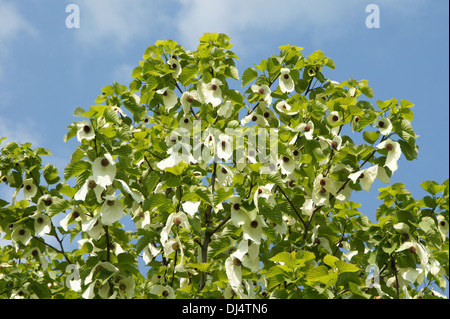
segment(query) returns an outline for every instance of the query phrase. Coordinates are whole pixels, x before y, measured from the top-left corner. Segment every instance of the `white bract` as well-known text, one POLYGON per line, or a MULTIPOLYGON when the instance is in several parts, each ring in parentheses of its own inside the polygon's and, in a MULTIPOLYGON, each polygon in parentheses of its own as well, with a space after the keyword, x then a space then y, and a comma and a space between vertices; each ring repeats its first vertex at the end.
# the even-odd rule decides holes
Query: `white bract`
POLYGON ((220 87, 223 83, 221 81, 215 78, 213 78, 210 83, 206 84, 202 83, 201 86, 202 91, 204 99, 206 103, 211 103, 213 107, 216 107, 220 105, 222 101, 222 93, 220 87))
POLYGON ((196 100, 197 101, 199 101, 199 96, 197 91, 188 91, 183 93, 180 99, 185 114, 189 114, 190 112, 190 108, 192 107, 192 103, 196 100))
POLYGON ((25 179, 23 183, 23 188, 24 198, 27 200, 31 200, 31 198, 35 196, 37 192, 37 187, 35 186, 32 178, 28 178, 30 179, 25 179))
POLYGON ((86 120, 78 123, 77 124, 78 129, 77 134, 77 141, 81 143, 83 139, 90 141, 94 139, 95 137, 95 132, 91 124, 88 120, 86 120))
POLYGON ((391 121, 390 122, 389 118, 384 117, 380 119, 375 121, 375 126, 378 127, 379 130, 382 135, 386 135, 390 134, 393 128, 391 121))
POLYGON ((387 139, 387 140, 382 142, 378 144, 376 148, 380 150, 382 149, 386 149, 387 151, 387 157, 384 166, 388 167, 391 171, 391 172, 395 172, 398 168, 398 166, 397 162, 401 155, 401 151, 400 144, 397 142, 392 141, 391 139, 387 139))
POLYGON ((39 236, 43 236, 50 233, 52 227, 51 226, 51 219, 46 215, 40 212, 36 211, 32 216, 30 216, 34 221, 34 227, 35 233, 39 236))
POLYGON ((364 170, 361 170, 351 174, 347 177, 349 178, 356 184, 359 179, 360 182, 362 187, 365 191, 369 192, 372 185, 378 174, 378 165, 375 165, 371 167, 364 170))
POLYGON ((189 229, 190 226, 187 215, 183 212, 176 212, 178 213, 174 213, 170 214, 168 218, 165 226, 161 232, 160 237, 161 235, 161 243, 164 245, 168 240, 168 238, 170 234, 172 226, 174 225, 187 229, 189 229))
POLYGON ((180 62, 177 59, 173 58, 172 58, 167 61, 167 62, 170 67, 174 72, 172 74, 173 78, 176 79, 177 79, 179 75, 180 75, 182 70, 180 62))
POLYGON ((102 200, 101 195, 103 192, 105 188, 102 186, 97 184, 93 176, 90 176, 74 196, 74 200, 84 201, 89 191, 89 190, 93 190, 96 196, 97 200, 98 203, 102 203, 102 200))
POLYGON ((166 87, 157 91, 155 92, 161 95, 162 95, 163 102, 165 107, 168 113, 178 102, 178 99, 176 95, 173 90, 172 90, 168 87, 166 87))
POLYGON ((60 226, 66 231, 68 231, 68 225, 73 223, 76 222, 83 222, 86 220, 86 216, 82 209, 78 207, 76 207, 68 214, 60 221, 60 226))
POLYGON ((110 226, 115 222, 121 219, 123 215, 123 206, 121 202, 118 197, 119 196, 113 195, 109 195, 105 196, 105 201, 102 206, 101 209, 100 216, 101 214, 101 220, 104 225, 110 226))
POLYGON ((114 160, 110 154, 106 153, 101 157, 96 158, 93 163, 92 168, 93 179, 97 185, 99 185, 104 188, 112 184, 114 179, 116 175, 116 168, 114 160))
POLYGON ((279 86, 282 92, 285 93, 289 93, 293 91, 295 85, 293 80, 291 76, 290 75, 290 70, 287 68, 282 68, 280 71, 279 82, 279 86))
POLYGON ((262 95, 262 99, 269 105, 272 103, 272 99, 271 92, 270 88, 266 85, 265 84, 260 86, 260 85, 255 84, 251 86, 251 90, 255 93, 261 94, 262 95))
POLYGON ((288 115, 293 115, 298 114, 298 111, 291 111, 292 107, 287 103, 284 101, 279 101, 276 105, 276 109, 281 113, 288 115))

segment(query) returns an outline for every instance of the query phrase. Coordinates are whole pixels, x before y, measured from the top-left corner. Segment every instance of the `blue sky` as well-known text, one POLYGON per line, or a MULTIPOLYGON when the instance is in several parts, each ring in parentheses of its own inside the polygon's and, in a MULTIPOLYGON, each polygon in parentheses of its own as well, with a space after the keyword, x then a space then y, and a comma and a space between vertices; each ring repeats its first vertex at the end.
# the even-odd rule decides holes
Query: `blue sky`
MULTIPOLYGON (((189 49, 196 49, 199 37, 205 32, 224 32, 230 36, 234 45, 233 51, 240 57, 237 65, 240 72, 274 53, 278 53, 278 46, 288 44, 304 47, 305 56, 319 49, 336 62, 336 69, 325 74, 331 79, 341 81, 351 78, 367 79, 376 93, 371 102, 393 98, 409 100, 415 104, 413 125, 418 135, 419 159, 409 162, 402 157, 399 170, 393 175, 392 182, 403 182, 416 199, 424 195, 419 185, 424 180, 444 181, 449 175, 449 83, 448 1, 403 0, 377 1, 348 0, 339 2, 330 0, 313 1, 283 0, 278 1, 254 0, 241 1, 173 0, 168 1, 122 0, 84 0, 72 1, 50 0, 26 0, 16 1, 0 0, 0 135, 19 142, 31 141, 34 145, 50 148, 55 155, 48 159, 62 171, 77 143, 76 138, 64 144, 65 127, 78 119, 73 116, 73 110, 79 106, 85 109, 92 105, 101 88, 115 81, 129 85, 131 72, 141 58, 147 46, 161 39, 173 39, 189 49), (80 29, 66 28, 66 5, 78 4, 80 11, 80 29), (368 15, 365 8, 370 4, 377 4, 380 12, 380 28, 367 29, 365 21, 368 15)), ((352 199, 363 203, 363 211, 371 217, 380 202, 376 198, 378 188, 385 185, 377 182, 370 193, 353 194, 352 199)), ((5 189, 0 188, 0 195, 5 193, 5 189)))
MULTIPOLYGON (((200 0, 76 0, 72 1, 54 0, 0 0, 0 136, 19 142, 31 142, 36 146, 49 148, 55 154, 46 161, 56 164, 61 174, 77 144, 76 138, 64 144, 63 137, 67 133, 66 126, 79 119, 72 116, 76 107, 87 108, 93 104, 101 88, 116 81, 127 86, 131 80, 131 72, 141 58, 146 48, 158 40, 172 39, 189 49, 196 49, 199 37, 205 32, 224 32, 230 36, 234 45, 233 51, 240 57, 237 66, 240 72, 279 51, 276 47, 287 44, 304 47, 305 56, 319 49, 335 61, 336 69, 325 74, 331 79, 341 82, 352 77, 358 80, 367 79, 376 93, 371 102, 393 98, 410 100, 415 105, 413 126, 420 137, 417 141, 420 148, 418 159, 411 162, 402 157, 391 182, 403 182, 416 199, 426 195, 419 185, 424 180, 434 180, 440 183, 449 177, 449 46, 448 21, 449 2, 445 0, 349 0, 343 1, 327 0, 313 1, 291 0, 234 0, 222 1, 200 0), (66 5, 74 3, 80 7, 80 29, 66 28, 66 5), (377 4, 380 11, 380 28, 367 28, 365 22, 368 14, 365 9, 368 4, 377 4)), ((381 202, 377 200, 377 189, 386 185, 376 182, 369 193, 354 194, 351 200, 363 203, 361 210, 374 220, 374 212, 381 202)), ((13 194, 0 186, 0 198, 13 194)))

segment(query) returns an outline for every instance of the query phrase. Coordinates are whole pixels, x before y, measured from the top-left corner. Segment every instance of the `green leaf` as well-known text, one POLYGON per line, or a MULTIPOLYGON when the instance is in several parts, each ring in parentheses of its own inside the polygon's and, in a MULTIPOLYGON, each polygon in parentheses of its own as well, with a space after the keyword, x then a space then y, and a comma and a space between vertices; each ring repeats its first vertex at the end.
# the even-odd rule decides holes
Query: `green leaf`
POLYGON ((221 188, 217 190, 214 196, 214 205, 216 206, 224 201, 234 194, 234 188, 232 187, 228 188, 221 188))
POLYGON ((400 145, 401 150, 407 160, 411 161, 417 158, 419 149, 418 147, 419 146, 415 144, 412 146, 408 143, 402 140, 398 140, 398 142, 400 145))
POLYGON ((152 171, 154 172, 150 172, 146 177, 144 181, 144 183, 147 188, 148 193, 152 193, 156 187, 160 180, 160 174, 156 172, 152 171))
POLYGON ((257 71, 254 69, 250 67, 245 70, 242 76, 242 87, 246 86, 249 83, 255 79, 258 75, 257 71))
POLYGON ((420 185, 424 190, 433 195, 435 195, 445 189, 445 186, 443 185, 439 185, 437 182, 433 181, 425 181, 420 184, 420 185))
POLYGON ((369 98, 369 99, 374 97, 374 93, 373 89, 369 86, 363 86, 365 87, 360 87, 361 92, 368 98, 369 98))
POLYGON ((104 111, 104 114, 103 114, 106 121, 111 123, 118 124, 120 123, 119 116, 118 117, 118 112, 116 112, 110 109, 108 109, 104 111))
POLYGON ((213 203, 212 196, 212 195, 209 190, 203 187, 201 188, 197 188, 195 191, 196 194, 206 203, 212 206, 212 201, 213 203))
POLYGON ((198 65, 196 64, 190 64, 182 68, 182 70, 179 76, 179 79, 182 85, 185 86, 189 85, 190 84, 194 82, 190 80, 192 80, 197 74, 198 70, 198 65))
POLYGON ((163 170, 166 171, 178 176, 179 174, 180 176, 189 165, 186 162, 182 161, 178 163, 178 165, 172 167, 168 167, 163 170))
POLYGON ((155 194, 150 194, 148 198, 148 201, 149 209, 157 208, 162 207, 172 206, 172 203, 166 198, 165 194, 162 194, 159 193, 155 194))
POLYGON ((337 266, 335 266, 336 261, 340 260, 336 257, 328 254, 323 258, 323 262, 327 265, 333 268, 337 266))
POLYGON ((55 199, 50 207, 49 212, 50 210, 50 216, 53 216, 63 211, 64 211, 70 207, 70 203, 65 199, 61 199, 57 198, 59 199, 55 199))
POLYGON ((56 167, 50 164, 47 164, 43 169, 43 171, 44 177, 48 184, 56 184, 58 181, 59 183, 60 178, 58 175, 58 171, 56 167))
POLYGON ((145 236, 140 237, 138 241, 135 245, 135 250, 137 254, 140 254, 142 250, 146 248, 147 246, 151 241, 151 239, 147 236, 143 235, 145 236))
POLYGON ((51 292, 46 283, 41 283, 33 279, 29 279, 30 284, 29 284, 28 288, 32 290, 39 298, 40 299, 46 299, 50 297, 51 296, 51 292))
POLYGON ((208 258, 210 259, 215 257, 227 250, 230 249, 230 241, 228 237, 220 237, 218 238, 213 240, 210 244, 210 245, 208 249, 208 258))
POLYGON ((201 271, 206 272, 208 269, 210 265, 210 263, 188 263, 186 266, 190 268, 196 268, 201 271))
POLYGON ((344 261, 339 260, 335 262, 335 265, 338 269, 340 273, 351 272, 355 272, 359 270, 359 269, 356 265, 348 263, 344 261))
POLYGON ((268 260, 275 262, 280 262, 292 269, 296 269, 296 265, 292 258, 292 256, 290 253, 286 252, 281 252, 268 260))
POLYGON ((363 137, 366 142, 373 145, 378 139, 380 135, 380 132, 378 131, 370 132, 364 131, 363 133, 363 137))
POLYGON ((91 168, 91 164, 89 162, 83 161, 76 161, 70 163, 66 165, 64 173, 64 177, 66 181, 74 176, 81 174, 89 170, 90 172, 91 168))
POLYGON ((279 225, 283 223, 282 213, 278 205, 272 208, 267 206, 260 206, 259 208, 259 212, 266 218, 279 225))

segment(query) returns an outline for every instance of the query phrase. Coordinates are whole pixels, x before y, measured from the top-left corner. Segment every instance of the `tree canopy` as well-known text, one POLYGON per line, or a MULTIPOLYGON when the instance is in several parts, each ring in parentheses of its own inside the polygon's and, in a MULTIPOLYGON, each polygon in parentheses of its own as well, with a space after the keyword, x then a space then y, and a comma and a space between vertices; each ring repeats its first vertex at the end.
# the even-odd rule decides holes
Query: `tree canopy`
POLYGON ((240 72, 235 65, 236 57, 227 34, 205 33, 196 51, 188 51, 173 40, 159 41, 149 46, 132 74, 133 80, 128 86, 117 83, 102 88, 92 107, 75 109, 74 116, 80 119, 69 126, 64 141, 76 138, 79 142, 61 176, 53 164, 42 164, 42 156, 52 155, 50 150, 9 141, 0 151, 0 182, 14 190, 13 199, 0 199, 0 234, 11 243, 0 247, 0 298, 258 298, 292 299, 299 298, 444 298, 449 276, 448 182, 425 181, 420 185, 429 195, 415 200, 402 183, 390 183, 401 156, 411 161, 417 158, 418 148, 413 127, 413 103, 404 99, 369 102, 375 95, 367 80, 349 79, 339 83, 327 77, 336 64, 320 50, 304 57, 301 47, 289 45, 279 47, 278 53, 240 72), (384 202, 376 211, 376 222, 372 222, 351 198, 354 192, 369 191, 376 178, 386 184, 377 197, 384 202), (76 241, 78 248, 67 250, 67 241, 76 241))

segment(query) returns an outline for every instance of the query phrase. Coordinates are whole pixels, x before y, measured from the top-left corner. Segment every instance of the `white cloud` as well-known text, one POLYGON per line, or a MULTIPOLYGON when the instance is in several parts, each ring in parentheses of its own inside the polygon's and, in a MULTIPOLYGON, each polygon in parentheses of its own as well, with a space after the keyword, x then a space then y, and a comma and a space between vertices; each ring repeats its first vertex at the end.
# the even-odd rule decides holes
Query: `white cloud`
POLYGON ((11 46, 14 40, 15 39, 20 36, 26 34, 33 36, 37 36, 37 30, 33 26, 29 24, 16 7, 15 4, 1 0, 0 1, 0 78, 1 78, 3 69, 1 68, 10 52, 11 46))
POLYGON ((82 46, 86 49, 101 47, 107 47, 112 49, 116 49, 129 44, 138 38, 148 39, 149 34, 154 31, 161 32, 161 28, 158 24, 165 19, 161 6, 164 1, 128 0, 130 1, 118 0, 80 0, 76 2, 79 6, 80 10, 80 28, 75 30, 77 39, 82 46))
POLYGON ((7 139, 2 141, 0 145, 0 148, 6 145, 9 141, 13 141, 17 143, 25 143, 30 142, 36 147, 41 144, 42 140, 41 136, 38 134, 39 130, 38 126, 36 122, 28 118, 22 118, 14 120, 4 117, 0 117, 0 137, 7 137, 7 139))
MULTIPOLYGON (((240 47, 250 43, 260 43, 265 46, 268 41, 273 41, 275 36, 281 41, 280 45, 288 43, 284 41, 294 37, 306 37, 316 44, 320 45, 331 39, 339 39, 343 37, 347 37, 358 28, 365 28, 365 20, 368 14, 364 11, 369 3, 353 0, 340 1, 332 0, 311 1, 301 0, 281 0, 277 1, 265 0, 232 0, 224 1, 202 0, 179 0, 181 7, 178 12, 177 21, 177 27, 179 35, 187 49, 196 49, 199 37, 206 32, 220 32, 225 33, 231 37, 234 44, 240 47)), ((402 0, 392 0, 388 1, 381 1, 380 8, 382 16, 384 10, 403 16, 407 16, 411 10, 417 10, 422 7, 424 1, 419 1, 413 6, 409 5, 410 1, 402 0)), ((248 45, 246 50, 256 49, 253 45, 248 45)))

